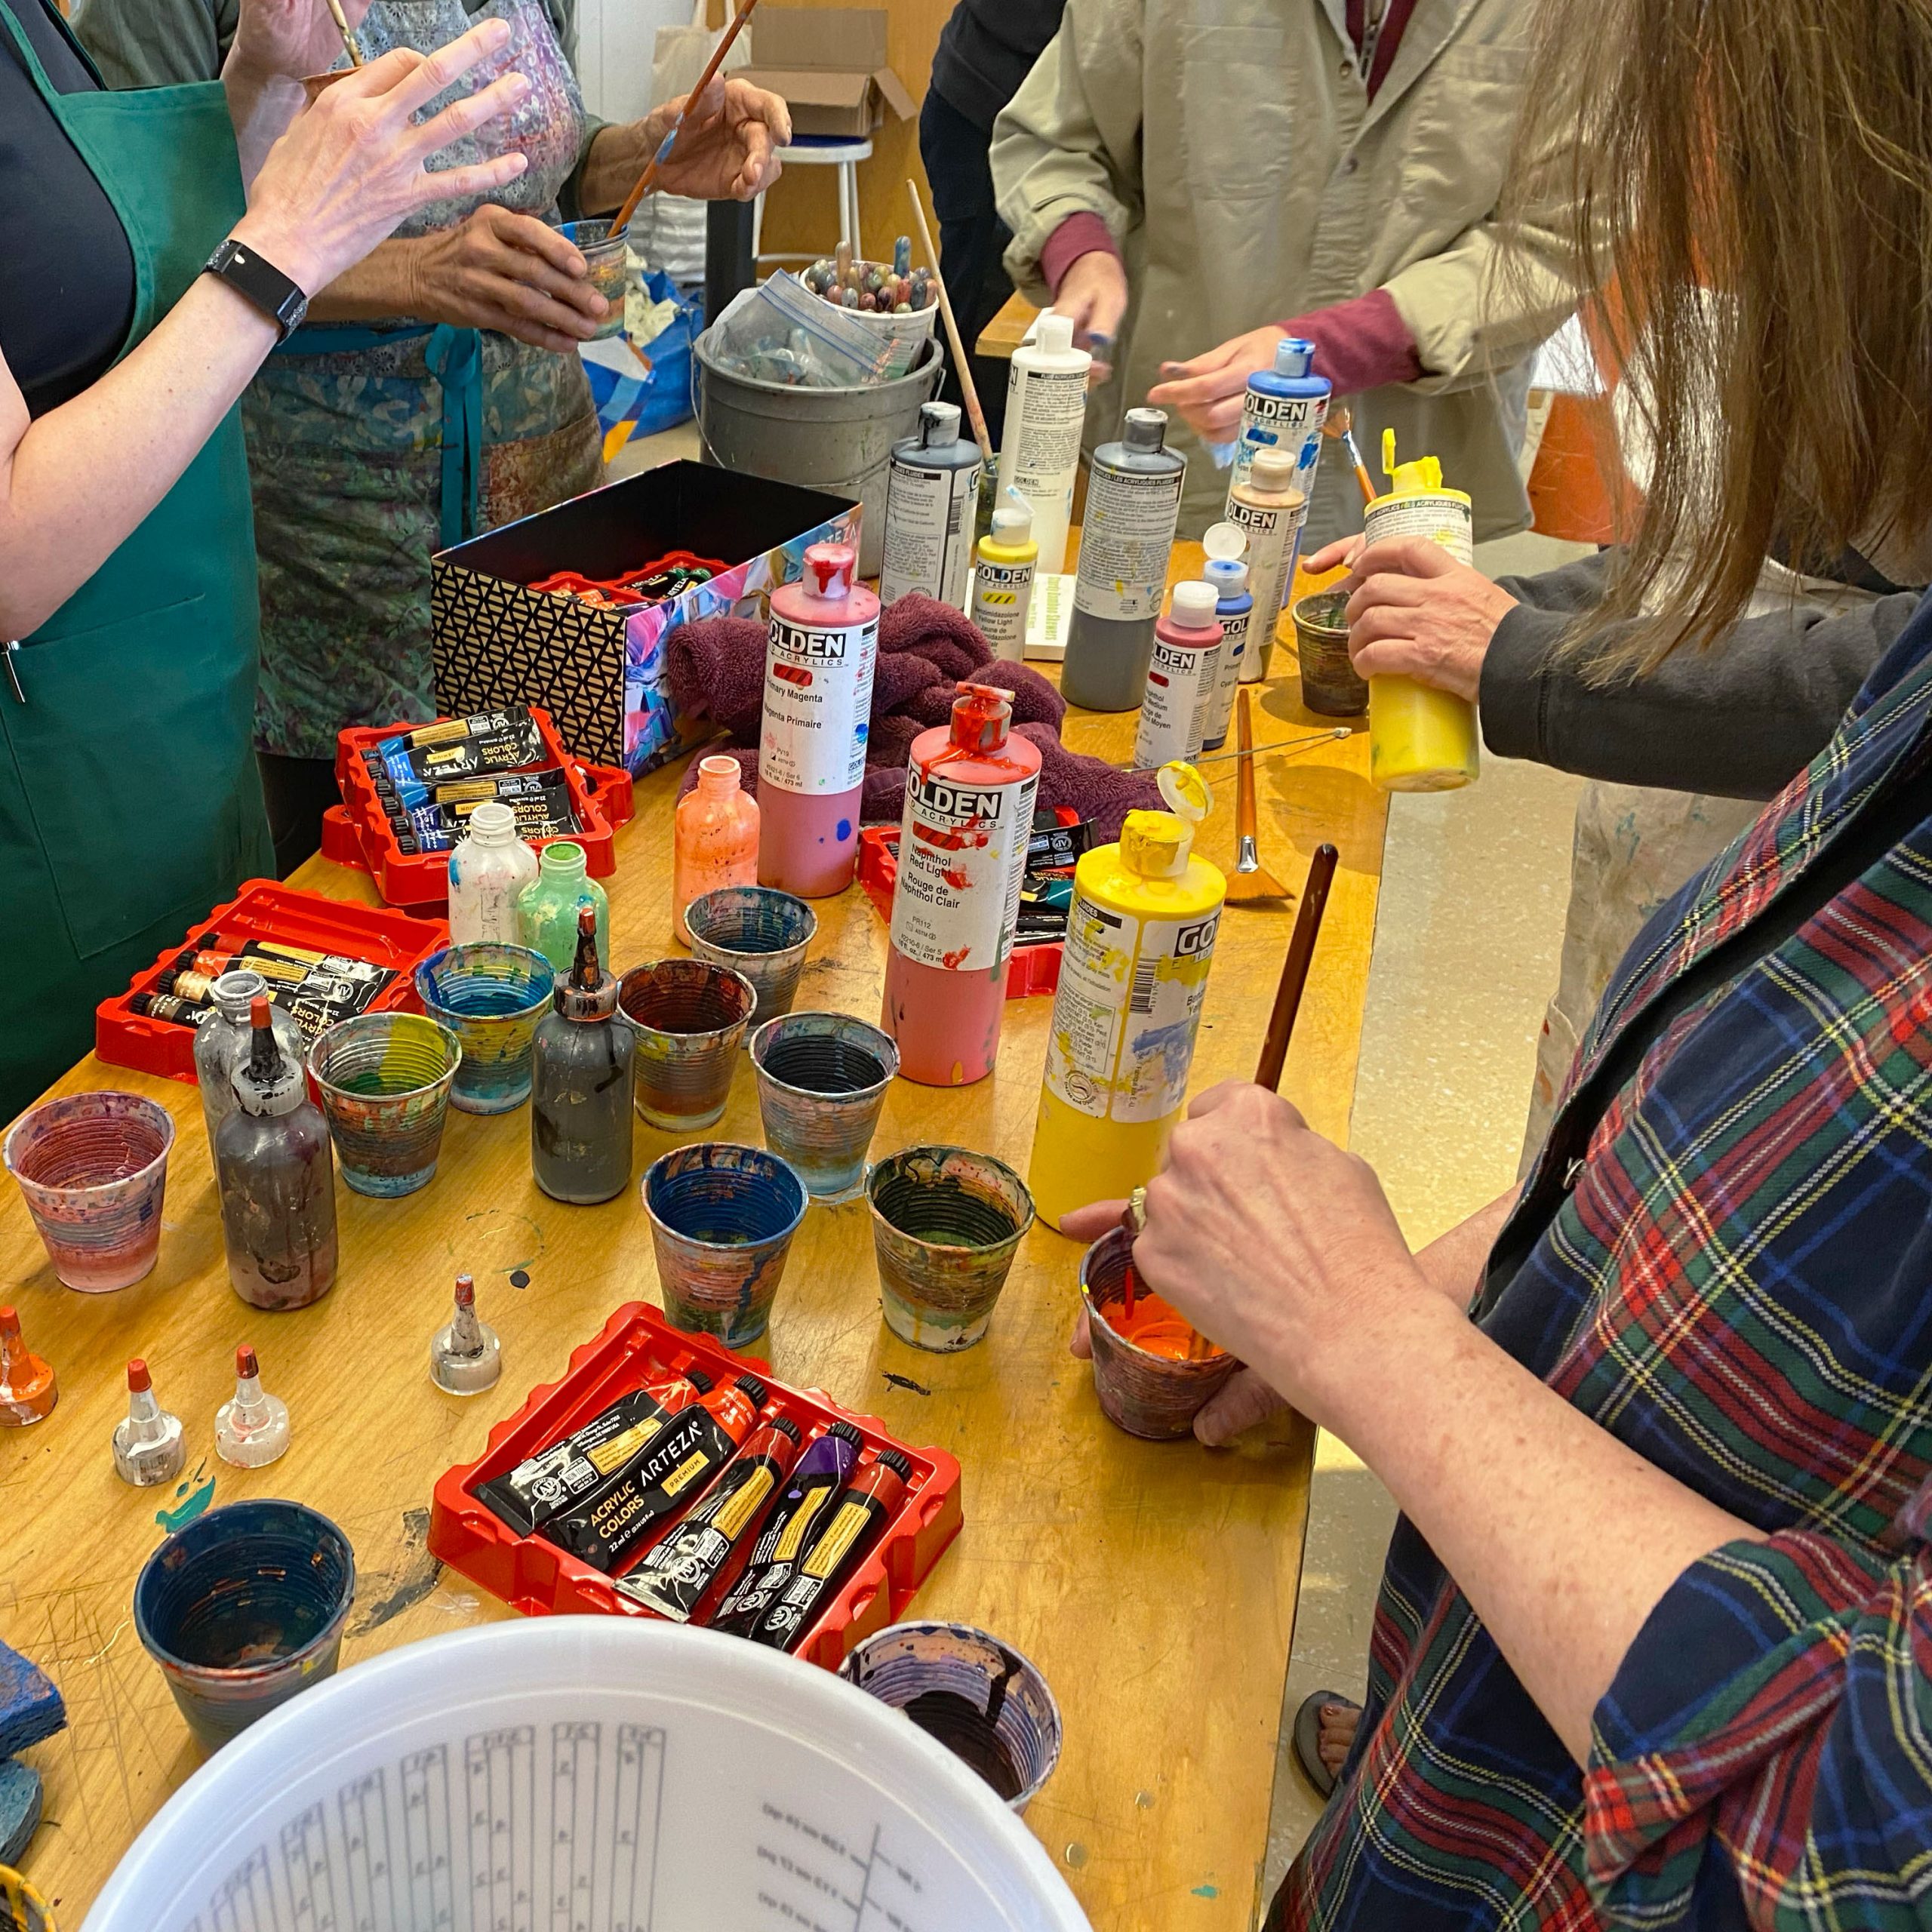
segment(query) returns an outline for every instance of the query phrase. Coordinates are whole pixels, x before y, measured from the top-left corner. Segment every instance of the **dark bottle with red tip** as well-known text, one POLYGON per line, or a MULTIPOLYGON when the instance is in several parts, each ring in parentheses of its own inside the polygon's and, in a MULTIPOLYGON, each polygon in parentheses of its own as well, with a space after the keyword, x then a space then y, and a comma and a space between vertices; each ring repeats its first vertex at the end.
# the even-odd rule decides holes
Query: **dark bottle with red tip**
POLYGON ((534 1041, 531 1158, 534 1177, 545 1193, 567 1203, 588 1204, 612 1199, 628 1186, 632 1170, 635 1032, 618 1011, 617 980, 598 961, 595 909, 587 906, 580 909, 576 957, 569 971, 555 977, 552 1011, 540 1022, 534 1041))
POLYGON ((259 996, 252 1001, 251 1045, 230 1075, 238 1106, 216 1129, 214 1155, 230 1280, 240 1298, 257 1308, 280 1311, 305 1307, 328 1292, 335 1280, 337 1252, 333 1156, 326 1121, 308 1094, 302 1068, 274 1033, 269 1000, 259 996))

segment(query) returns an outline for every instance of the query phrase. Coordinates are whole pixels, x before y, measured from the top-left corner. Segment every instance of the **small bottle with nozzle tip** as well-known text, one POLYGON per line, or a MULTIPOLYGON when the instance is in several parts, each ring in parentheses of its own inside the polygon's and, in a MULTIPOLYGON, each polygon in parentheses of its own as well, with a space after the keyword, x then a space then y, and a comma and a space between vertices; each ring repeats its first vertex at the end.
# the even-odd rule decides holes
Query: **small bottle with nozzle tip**
POLYGON ((54 1408, 58 1399, 57 1380, 51 1365, 26 1346, 19 1317, 14 1306, 0 1306, 0 1427, 29 1426, 42 1420, 54 1408))
POLYGON ((577 952, 569 973, 557 975, 552 1009, 537 1025, 532 1050, 531 1161, 534 1177, 545 1193, 564 1201, 586 1205, 611 1199, 628 1185, 632 1166, 635 1031, 619 1012, 617 981, 600 963, 596 922, 592 908, 580 911, 577 952))
POLYGON ((430 1377, 438 1387, 452 1395, 469 1395, 482 1392, 496 1385, 501 1372, 501 1347, 496 1332, 479 1320, 475 1312, 473 1278, 466 1273, 456 1278, 452 1320, 434 1334, 430 1347, 430 1377))
POLYGON ((235 1358, 237 1379, 235 1395, 217 1410, 215 1422, 216 1451, 222 1460, 237 1466, 254 1469, 273 1463, 288 1451, 290 1438, 290 1417, 285 1402, 263 1390, 256 1351, 245 1343, 237 1348, 235 1358))
POLYGON ((183 1424, 178 1417, 161 1408, 152 1391, 150 1373, 144 1359, 131 1359, 126 1372, 129 1398, 128 1416, 115 1427, 112 1438, 113 1466, 121 1479, 134 1487, 149 1487, 173 1480, 185 1466, 186 1450, 183 1424))

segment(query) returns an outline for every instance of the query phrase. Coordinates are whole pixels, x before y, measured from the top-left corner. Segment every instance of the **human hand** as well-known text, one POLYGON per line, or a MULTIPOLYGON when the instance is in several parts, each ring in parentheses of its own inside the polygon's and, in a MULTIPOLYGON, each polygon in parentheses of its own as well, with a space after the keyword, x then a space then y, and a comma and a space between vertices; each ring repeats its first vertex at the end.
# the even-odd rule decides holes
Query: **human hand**
POLYGON ((1387 540, 1365 547, 1349 560, 1353 589, 1346 608, 1350 657, 1358 675, 1401 675, 1474 703, 1478 696, 1483 662, 1497 628, 1518 600, 1429 539, 1414 537, 1387 540))
POLYGON ((409 314, 421 319, 497 331, 555 353, 568 353, 595 335, 609 304, 586 281, 583 257, 560 232, 532 217, 486 204, 454 226, 398 247, 408 248, 409 314))
POLYGON ((504 50, 512 35, 506 21, 487 20, 432 55, 399 48, 337 80, 294 119, 269 150, 251 187, 248 212, 232 231, 312 296, 386 238, 405 217, 435 200, 485 195, 519 177, 528 164, 515 151, 484 162, 429 173, 424 164, 450 143, 509 111, 529 94, 531 82, 521 73, 509 72, 418 125, 411 118, 479 62, 504 50))
MULTIPOLYGON (((778 152, 792 140, 789 111, 783 99, 740 79, 716 78, 692 105, 659 170, 656 185, 663 191, 695 199, 751 199, 777 180, 783 165, 778 152)), ((633 180, 660 146, 688 97, 682 96, 663 106, 635 125, 638 151, 633 180)))
POLYGON ((1189 361, 1163 362, 1159 371, 1163 380, 1149 390, 1149 404, 1178 412, 1204 441, 1231 443, 1238 435, 1247 380, 1251 373, 1273 368, 1277 344, 1287 337, 1285 331, 1271 325, 1241 334, 1189 361))
POLYGON ((1128 302, 1128 287, 1120 258, 1105 249, 1094 249, 1075 258, 1054 294, 1053 311, 1072 320, 1075 346, 1091 350, 1094 358, 1089 382, 1098 385, 1112 375, 1112 352, 1128 302))
POLYGON ((1310 575, 1324 574, 1343 567, 1351 568, 1366 546, 1367 539, 1364 534, 1358 534, 1331 541, 1303 561, 1302 568, 1310 575))
MULTIPOLYGON (((325 0, 241 0, 235 38, 225 71, 238 70, 261 79, 283 78, 297 81, 327 72, 343 52, 342 38, 325 0)), ((368 12, 371 0, 343 0, 343 13, 352 32, 368 12)))

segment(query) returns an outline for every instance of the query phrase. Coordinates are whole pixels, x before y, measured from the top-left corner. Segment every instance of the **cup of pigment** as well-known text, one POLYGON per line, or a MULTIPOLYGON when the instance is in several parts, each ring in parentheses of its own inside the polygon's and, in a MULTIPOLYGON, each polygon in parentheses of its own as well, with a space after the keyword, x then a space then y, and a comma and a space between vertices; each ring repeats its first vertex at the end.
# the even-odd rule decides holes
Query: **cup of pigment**
POLYGON ((686 909, 693 957, 738 973, 752 985, 757 998, 751 1023, 753 1026, 791 1011, 808 947, 817 928, 815 915, 803 900, 774 888, 754 885, 721 888, 696 898, 686 909))
POLYGON ((810 1199, 804 1183, 784 1160, 766 1151, 728 1143, 701 1143, 674 1149, 654 1162, 642 1181, 642 1196, 650 1220, 665 1314, 674 1326, 714 1336, 729 1348, 741 1347, 764 1334, 795 1233, 810 1199))
POLYGON ((992 1156, 953 1146, 910 1147, 875 1164, 867 1180, 884 1320, 894 1334, 914 1346, 940 1352, 964 1349, 982 1340, 1019 1244, 1035 1219, 1032 1199, 1020 1175, 992 1156))
POLYGON ((757 1081, 760 1111, 768 1145, 798 1171, 813 1197, 828 1203, 854 1198, 863 1187, 866 1153, 900 1060, 896 1044, 883 1030, 852 1015, 828 1013, 787 1013, 764 1022, 751 1037, 750 1055, 757 1081))
POLYGON ((308 1069, 319 1092, 346 1184, 358 1192, 383 1198, 408 1195, 426 1186, 435 1174, 451 1088, 461 1063, 463 1051, 454 1033, 434 1020, 410 1014, 363 1014, 323 1031, 309 1052, 308 1069))
POLYGON ((1137 1284, 1133 1314, 1127 1312, 1125 1289, 1130 1241, 1124 1230, 1115 1227, 1091 1246, 1082 1259, 1078 1280, 1088 1315, 1095 1390, 1103 1414, 1125 1432, 1150 1440, 1173 1440, 1189 1435, 1195 1416, 1226 1383, 1239 1365, 1236 1358, 1198 1337, 1184 1318, 1158 1296, 1137 1284))
POLYGON ((1023 1813, 1057 1764, 1062 1749, 1063 1725, 1057 1702, 1041 1672, 1023 1656, 989 1634, 968 1626, 940 1622, 910 1622, 889 1626, 861 1641, 839 1666, 839 1675, 878 1700, 897 1709, 971 1767, 1019 1814, 1023 1813))
POLYGON ((635 1032, 634 1102, 638 1112, 648 1123, 670 1132, 691 1131, 715 1124, 724 1109, 740 1044, 757 1000, 751 983, 739 973, 701 960, 673 958, 632 968, 619 981, 619 1005, 635 1032))
POLYGON ((613 234, 608 219, 584 219, 558 224, 558 232, 573 244, 586 262, 587 281, 610 305, 591 340, 608 339, 622 333, 625 321, 627 230, 613 234))
POLYGON ((134 1589, 134 1620, 140 1640, 160 1669, 190 1730, 205 1750, 214 1751, 268 1712, 335 1672, 342 1636, 355 1590, 354 1554, 346 1535, 325 1516, 291 1501, 256 1499, 210 1510, 163 1541, 141 1568, 134 1589))
POLYGON ((1345 614, 1349 592, 1331 589, 1303 597, 1293 604, 1291 612, 1296 636, 1303 703, 1308 709, 1322 715, 1355 716, 1366 712, 1368 700, 1367 684, 1355 672, 1348 649, 1349 630, 1345 614))
POLYGON ((153 1100, 127 1092, 97 1091, 57 1098, 29 1110, 8 1131, 1 1158, 20 1186, 58 1278, 82 1293, 106 1292, 129 1286, 151 1272, 158 1256, 168 1158, 176 1131, 172 1115, 153 1100))
POLYGON ((529 948, 506 943, 479 942, 448 947, 433 955, 415 969, 415 989, 429 1016, 456 1036, 463 1054, 450 1093, 451 1104, 463 1111, 491 1115, 513 1110, 529 1099, 532 1084, 531 1048, 537 1023, 552 1004, 555 974, 545 955, 529 948))

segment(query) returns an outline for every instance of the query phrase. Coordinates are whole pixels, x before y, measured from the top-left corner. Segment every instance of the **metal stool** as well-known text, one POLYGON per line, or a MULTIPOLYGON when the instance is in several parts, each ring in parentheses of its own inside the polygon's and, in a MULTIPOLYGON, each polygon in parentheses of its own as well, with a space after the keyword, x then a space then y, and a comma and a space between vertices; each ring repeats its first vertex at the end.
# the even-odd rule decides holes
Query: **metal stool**
MULTIPOLYGON (((825 165, 837 168, 840 242, 859 253, 861 229, 857 172, 857 165, 873 154, 871 140, 818 136, 797 136, 782 154, 785 166, 825 165)), ((759 254, 764 195, 761 192, 754 203, 752 249, 758 263, 816 260, 811 254, 759 254)))

